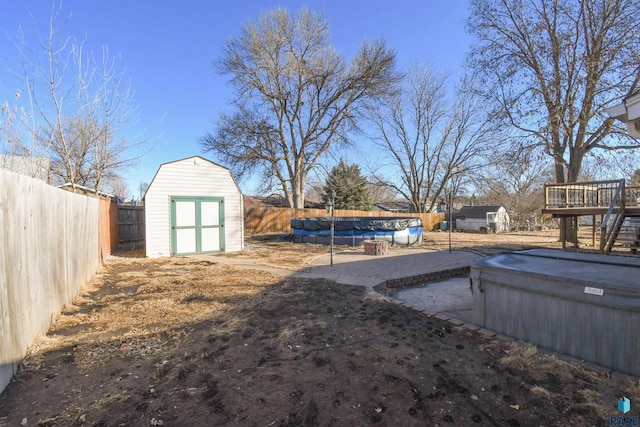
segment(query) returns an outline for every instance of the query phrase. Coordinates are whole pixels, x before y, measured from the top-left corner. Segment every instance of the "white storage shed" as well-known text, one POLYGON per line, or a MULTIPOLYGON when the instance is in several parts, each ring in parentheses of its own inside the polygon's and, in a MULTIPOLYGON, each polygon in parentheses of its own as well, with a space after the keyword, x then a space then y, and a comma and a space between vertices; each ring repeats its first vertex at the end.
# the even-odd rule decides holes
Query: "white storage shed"
POLYGON ((199 156, 195 156, 162 164, 157 171, 144 196, 146 239, 146 255, 151 258, 157 257, 240 251, 244 246, 243 211, 243 200, 241 192, 229 169, 199 156))
POLYGON ((457 214, 455 225, 456 230, 463 231, 477 231, 486 233, 489 232, 495 233, 500 232, 508 232, 510 229, 510 218, 504 207, 500 206, 463 206, 457 214))

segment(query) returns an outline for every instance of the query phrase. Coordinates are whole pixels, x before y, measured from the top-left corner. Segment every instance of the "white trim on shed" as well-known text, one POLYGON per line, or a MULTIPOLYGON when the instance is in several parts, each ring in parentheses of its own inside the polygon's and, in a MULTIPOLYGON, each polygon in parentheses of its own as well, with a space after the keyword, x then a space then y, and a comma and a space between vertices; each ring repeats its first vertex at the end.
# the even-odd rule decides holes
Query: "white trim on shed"
MULTIPOLYGON (((222 222, 220 229, 223 246, 217 251, 224 252, 240 251, 244 248, 243 199, 240 189, 228 168, 217 164, 200 156, 191 157, 162 164, 157 171, 144 196, 146 237, 146 255, 151 258, 175 255, 171 249, 175 250, 176 246, 172 239, 176 239, 172 225, 172 213, 171 200, 193 200, 199 206, 199 200, 215 198, 222 200, 223 209, 222 222)), ((199 250, 191 253, 205 253, 206 249, 201 250, 198 245, 199 250)), ((195 215, 200 219, 199 213, 195 215)))

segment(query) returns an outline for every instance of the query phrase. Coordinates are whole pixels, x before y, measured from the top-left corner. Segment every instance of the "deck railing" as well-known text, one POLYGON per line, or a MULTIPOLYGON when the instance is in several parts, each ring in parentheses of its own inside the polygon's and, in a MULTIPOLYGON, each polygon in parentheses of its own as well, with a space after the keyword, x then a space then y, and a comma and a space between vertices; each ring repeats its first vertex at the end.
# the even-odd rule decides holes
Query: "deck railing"
POLYGON ((635 206, 640 205, 640 186, 626 186, 625 189, 625 196, 626 204, 629 206, 635 206))
MULTIPOLYGON (((597 181, 556 184, 545 184, 545 208, 572 208, 609 207, 614 197, 621 180, 612 180, 610 181, 597 181)), ((627 201, 631 204, 637 204, 640 200, 640 187, 635 187, 626 187, 624 192, 620 196, 618 201, 623 204, 627 201)))

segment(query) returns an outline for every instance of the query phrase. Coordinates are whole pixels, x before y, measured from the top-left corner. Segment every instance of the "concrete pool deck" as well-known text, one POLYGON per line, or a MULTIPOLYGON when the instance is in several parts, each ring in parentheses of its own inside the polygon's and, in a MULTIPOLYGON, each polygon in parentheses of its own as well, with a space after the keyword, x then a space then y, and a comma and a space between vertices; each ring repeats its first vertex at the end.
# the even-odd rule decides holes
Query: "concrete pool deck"
POLYGON ((390 297, 411 307, 424 312, 461 320, 465 323, 472 323, 473 311, 473 303, 470 285, 469 278, 465 277, 460 277, 438 282, 429 283, 418 287, 412 287, 399 290, 390 297))

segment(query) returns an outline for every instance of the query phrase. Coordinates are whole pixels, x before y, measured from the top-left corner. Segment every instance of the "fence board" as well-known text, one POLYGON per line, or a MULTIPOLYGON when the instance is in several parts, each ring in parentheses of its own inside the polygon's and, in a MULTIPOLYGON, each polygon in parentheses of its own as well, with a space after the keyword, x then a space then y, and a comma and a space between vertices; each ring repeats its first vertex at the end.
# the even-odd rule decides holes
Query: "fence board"
MULTIPOLYGON (((245 210, 244 224, 246 236, 253 235, 275 233, 283 233, 287 234, 291 232, 290 225, 291 218, 318 217, 326 217, 328 215, 324 209, 302 209, 267 207, 253 207, 245 210)), ((345 210, 336 209, 335 214, 338 217, 418 217, 422 219, 424 231, 432 231, 437 224, 444 220, 444 214, 436 213, 397 213, 373 211, 345 210)))
POLYGON ((53 317, 76 296, 83 284, 89 281, 99 265, 100 255, 98 222, 99 208, 97 199, 57 189, 41 181, 0 169, 0 293, 0 392, 15 373, 17 365, 36 336, 46 332, 53 317))
POLYGON ((100 248, 101 260, 103 260, 113 253, 118 244, 118 207, 116 201, 109 199, 99 199, 99 220, 100 248))

